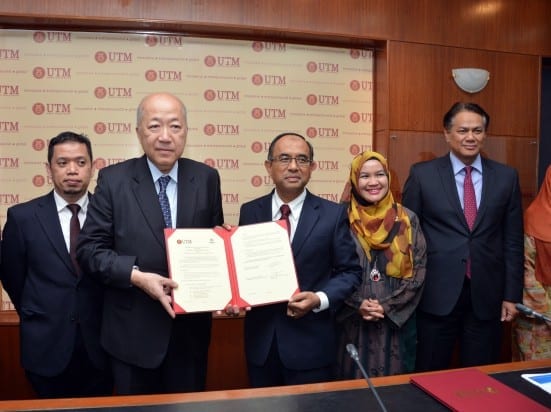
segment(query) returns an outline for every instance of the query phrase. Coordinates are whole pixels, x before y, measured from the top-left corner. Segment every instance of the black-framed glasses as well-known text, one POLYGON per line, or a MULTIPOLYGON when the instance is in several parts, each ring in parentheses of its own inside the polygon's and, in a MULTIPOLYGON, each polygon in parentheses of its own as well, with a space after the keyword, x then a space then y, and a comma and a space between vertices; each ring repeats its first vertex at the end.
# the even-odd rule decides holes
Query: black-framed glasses
POLYGON ((278 157, 268 159, 271 161, 274 161, 282 164, 283 165, 288 165, 294 160, 297 164, 297 165, 301 167, 305 167, 311 163, 312 161, 308 156, 302 155, 297 155, 299 156, 294 157, 287 155, 279 155, 278 157))

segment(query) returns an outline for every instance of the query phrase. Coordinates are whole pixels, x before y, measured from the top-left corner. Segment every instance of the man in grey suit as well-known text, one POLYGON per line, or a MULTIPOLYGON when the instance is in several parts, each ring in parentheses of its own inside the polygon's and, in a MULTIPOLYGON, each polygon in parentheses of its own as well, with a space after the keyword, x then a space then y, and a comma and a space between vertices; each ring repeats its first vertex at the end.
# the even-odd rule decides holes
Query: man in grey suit
POLYGON ((184 149, 188 130, 185 105, 175 96, 167 93, 155 93, 144 98, 138 106, 136 133, 146 155, 102 169, 99 173, 97 186, 79 242, 78 257, 83 268, 102 282, 106 287, 101 340, 110 357, 117 394, 136 394, 199 391, 205 389, 208 348, 210 340, 211 313, 198 313, 175 316, 170 295, 176 283, 169 278, 164 235, 164 227, 183 228, 210 228, 223 224, 223 216, 219 175, 217 171, 201 163, 181 157, 184 149))
POLYGON ((459 341, 461 366, 473 366, 498 362, 501 344, 502 322, 511 322, 517 313, 515 304, 522 301, 523 263, 523 228, 521 198, 518 175, 515 169, 480 156, 489 123, 489 116, 479 105, 472 103, 455 103, 443 117, 444 134, 451 153, 437 159, 413 165, 404 188, 402 203, 418 215, 427 243, 427 268, 424 292, 417 313, 418 337, 417 370, 423 371, 449 368, 455 343, 459 341))
POLYGON ((70 253, 76 245, 76 231, 71 242, 71 222, 80 226, 86 217, 89 204, 88 186, 93 174, 91 142, 86 136, 68 131, 61 133, 50 140, 48 148, 48 169, 54 188, 50 193, 9 208, 3 234, 2 251, 1 280, 15 307, 20 319, 21 363, 37 395, 42 398, 104 396, 113 393, 106 355, 100 345, 100 327, 103 291, 100 283, 82 273, 70 253))

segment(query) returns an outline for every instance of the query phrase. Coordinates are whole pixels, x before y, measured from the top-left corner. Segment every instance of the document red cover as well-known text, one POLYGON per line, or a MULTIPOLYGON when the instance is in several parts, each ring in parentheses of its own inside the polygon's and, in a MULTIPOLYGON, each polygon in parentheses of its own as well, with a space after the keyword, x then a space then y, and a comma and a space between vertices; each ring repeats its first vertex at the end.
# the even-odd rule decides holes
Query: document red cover
POLYGON ((475 368, 441 372, 412 376, 411 382, 454 411, 471 412, 549 412, 549 409, 524 395, 475 368))
POLYGON ((211 229, 165 229, 165 238, 170 277, 178 283, 178 287, 172 291, 173 307, 176 313, 185 313, 223 310, 229 304, 241 307, 247 307, 285 301, 299 291, 293 256, 286 226, 283 220, 242 226, 237 226, 229 230, 219 227, 211 229))

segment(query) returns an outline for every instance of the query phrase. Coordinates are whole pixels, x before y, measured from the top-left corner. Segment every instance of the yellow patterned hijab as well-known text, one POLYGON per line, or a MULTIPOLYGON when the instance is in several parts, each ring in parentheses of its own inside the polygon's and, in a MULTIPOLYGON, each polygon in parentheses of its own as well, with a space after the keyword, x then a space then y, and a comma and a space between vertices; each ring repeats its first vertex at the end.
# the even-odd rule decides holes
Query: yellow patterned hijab
POLYGON ((386 275, 398 278, 409 278, 413 276, 412 235, 410 219, 402 206, 394 201, 390 188, 390 175, 387 160, 377 152, 368 151, 360 154, 352 160, 349 184, 351 192, 348 214, 351 229, 356 235, 369 260, 371 260, 371 249, 384 250, 388 261, 386 268, 386 275), (376 159, 381 163, 388 178, 388 191, 384 198, 376 204, 369 203, 359 195, 357 185, 360 172, 363 165, 368 159, 376 159), (396 222, 400 222, 398 230, 390 242, 384 243, 396 222))

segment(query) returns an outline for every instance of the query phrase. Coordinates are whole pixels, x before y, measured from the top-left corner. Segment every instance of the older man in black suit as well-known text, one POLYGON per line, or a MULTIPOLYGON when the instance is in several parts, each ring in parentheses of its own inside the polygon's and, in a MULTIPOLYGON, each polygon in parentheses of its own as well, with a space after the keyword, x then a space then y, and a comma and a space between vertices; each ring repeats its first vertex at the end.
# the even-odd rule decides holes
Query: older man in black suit
POLYGON ((164 227, 183 228, 210 228, 223 224, 223 217, 219 175, 216 170, 198 162, 180 157, 184 149, 188 130, 185 106, 176 96, 166 93, 157 93, 145 97, 138 106, 136 134, 146 155, 102 169, 99 174, 97 187, 79 243, 78 256, 82 266, 106 286, 101 342, 111 357, 116 394, 132 394, 199 391, 205 388, 208 350, 211 328, 211 313, 199 313, 176 316, 171 306, 170 290, 177 285, 169 278, 164 235, 164 227))
POLYGON ((444 117, 444 134, 450 148, 450 153, 440 158, 414 165, 405 184, 402 203, 418 215, 427 243, 427 269, 424 292, 417 313, 418 337, 417 370, 445 369, 450 366, 454 345, 459 340, 461 366, 472 366, 497 362, 500 351, 502 328, 501 322, 511 322, 517 313, 515 303, 522 301, 523 253, 523 229, 521 197, 517 172, 513 168, 479 156, 489 124, 489 116, 479 105, 472 103, 455 103, 444 117))

